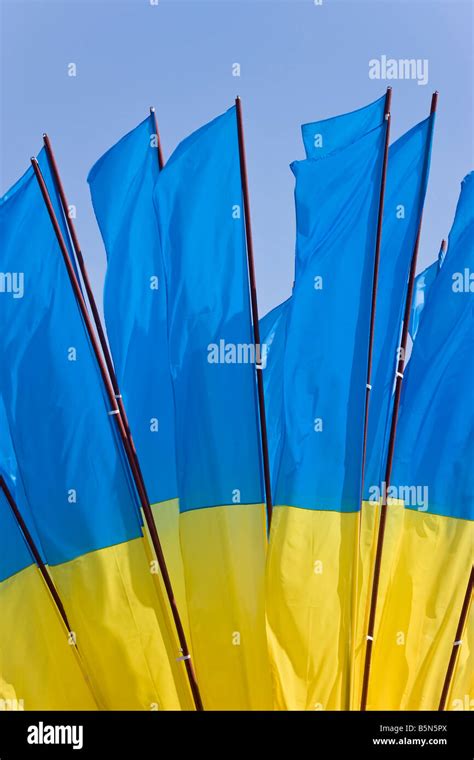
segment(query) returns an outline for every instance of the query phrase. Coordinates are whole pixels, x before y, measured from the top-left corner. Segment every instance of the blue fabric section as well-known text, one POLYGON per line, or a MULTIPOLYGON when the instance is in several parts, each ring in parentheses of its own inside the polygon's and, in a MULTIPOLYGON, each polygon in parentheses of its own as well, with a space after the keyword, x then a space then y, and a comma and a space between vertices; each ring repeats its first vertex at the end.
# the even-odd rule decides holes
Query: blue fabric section
POLYGON ((259 321, 261 342, 265 349, 264 376, 264 391, 272 489, 274 490, 276 476, 278 469, 283 427, 283 371, 285 356, 286 334, 291 298, 288 299, 273 309, 259 321))
MULTIPOLYGON (((474 329, 473 308, 474 286, 472 273, 474 269, 474 171, 464 179, 449 242, 449 252, 439 273, 432 285, 429 298, 424 309, 409 365, 404 381, 395 448, 392 483, 396 488, 409 487, 427 488, 427 510, 431 513, 466 519, 474 519, 474 410, 473 399, 474 377, 474 329)), ((409 503, 406 507, 418 509, 417 504, 409 503)))
POLYGON ((370 294, 372 287, 376 229, 385 133, 385 126, 379 126, 345 149, 317 161, 309 159, 292 165, 296 178, 297 253, 296 281, 289 311, 283 382, 284 430, 278 476, 276 480, 275 504, 322 510, 355 511, 360 508, 361 466, 370 308, 370 297, 364 298, 360 294, 370 294))
POLYGON ((424 177, 425 163, 429 167, 431 151, 430 136, 434 115, 414 126, 390 147, 385 198, 376 308, 371 381, 372 389, 370 393, 366 465, 364 479, 364 499, 369 498, 372 486, 378 486, 384 480, 386 456, 393 404, 393 391, 409 271, 425 196, 428 171, 424 177))
POLYGON ((0 223, 2 243, 0 270, 23 282, 23 293, 4 292, 0 297, 2 301, 0 332, 0 394, 3 398, 18 468, 24 491, 47 561, 51 564, 64 562, 84 553, 137 537, 141 533, 139 513, 117 441, 114 419, 110 417, 97 367, 47 211, 32 168, 0 201, 0 223))
POLYGON ((170 364, 175 398, 178 487, 181 511, 237 503, 263 503, 263 487, 255 367, 247 351, 253 344, 250 314, 248 275, 244 233, 244 218, 235 107, 200 129, 180 144, 158 178, 155 193, 167 287, 170 364))
POLYGON ((302 125, 301 130, 307 158, 318 159, 345 148, 383 123, 386 98, 385 94, 380 98, 370 104, 350 113, 302 125))
MULTIPOLYGON (((28 525, 36 546, 43 560, 45 559, 40 540, 35 527, 27 502, 18 468, 4 403, 0 395, 0 474, 3 478, 9 491, 16 503, 18 510, 28 525)), ((0 506, 0 581, 12 575, 32 563, 33 559, 24 541, 16 520, 4 495, 1 495, 2 502, 0 506)))
POLYGON ((174 428, 174 402, 169 368, 166 301, 166 293, 153 198, 153 190, 159 173, 157 149, 152 139, 154 132, 154 121, 150 116, 112 147, 93 167, 88 178, 94 208, 106 249, 108 261, 104 297, 105 320, 117 377, 150 499, 153 504, 177 497, 174 428))
POLYGON ((0 582, 27 567, 35 563, 32 556, 2 489, 0 489, 0 582))
POLYGON ((416 338, 416 335, 418 330, 420 318, 430 291, 432 285, 439 271, 439 262, 435 261, 415 277, 413 299, 410 317, 409 333, 413 342, 416 338))

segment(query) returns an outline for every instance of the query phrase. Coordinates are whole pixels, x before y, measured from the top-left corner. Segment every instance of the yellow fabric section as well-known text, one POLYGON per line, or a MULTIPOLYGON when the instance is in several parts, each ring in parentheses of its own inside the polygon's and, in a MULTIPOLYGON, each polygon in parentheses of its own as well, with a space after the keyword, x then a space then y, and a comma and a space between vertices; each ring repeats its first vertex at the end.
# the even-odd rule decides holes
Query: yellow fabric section
POLYGON ((462 644, 459 650, 451 688, 446 705, 446 710, 465 711, 470 711, 474 710, 474 606, 471 599, 471 603, 465 630, 462 635, 462 644))
POLYGON ((64 604, 72 628, 76 634, 78 647, 99 691, 104 709, 131 710, 193 709, 183 663, 176 660, 179 653, 170 627, 167 603, 161 598, 159 585, 154 582, 145 539, 141 538, 86 554, 66 563, 49 568, 64 604))
POLYGON ((236 710, 272 710, 271 683, 265 629, 264 582, 266 542, 265 513, 263 505, 234 505, 199 509, 182 513, 180 520, 181 546, 184 565, 188 610, 195 667, 205 709, 236 710))
MULTIPOLYGON (((185 632, 188 644, 190 647, 190 636, 187 609, 183 563, 180 542, 180 524, 179 499, 174 499, 168 501, 157 503, 151 506, 155 523, 164 555, 181 619, 185 632)), ((148 539, 151 544, 148 530, 146 530, 148 539)))
POLYGON ((276 707, 281 710, 320 710, 349 709, 352 624, 354 601, 354 567, 357 545, 358 514, 310 510, 281 506, 274 508, 267 564, 266 590, 268 634, 273 673, 276 707))
MULTIPOLYGON (((355 635, 353 643, 350 706, 351 710, 359 710, 360 706, 365 650, 365 644, 368 625, 371 586, 376 547, 378 521, 380 508, 377 502, 362 502, 362 507, 359 517, 359 546, 357 558, 357 575, 355 579, 357 588, 355 603, 355 635)), ((387 538, 387 546, 390 539, 387 538)))
MULTIPOLYGON (((403 502, 390 500, 388 507, 368 698, 368 710, 437 710, 438 704, 472 563, 472 522, 403 508, 403 502)), ((356 708, 360 705, 360 697, 371 586, 371 580, 379 506, 364 502, 362 511, 361 558, 359 569, 359 611, 352 706, 356 708)))
POLYGON ((0 710, 22 709, 27 710, 95 710, 97 706, 82 671, 75 647, 68 644, 68 633, 38 569, 34 564, 0 583, 0 710))

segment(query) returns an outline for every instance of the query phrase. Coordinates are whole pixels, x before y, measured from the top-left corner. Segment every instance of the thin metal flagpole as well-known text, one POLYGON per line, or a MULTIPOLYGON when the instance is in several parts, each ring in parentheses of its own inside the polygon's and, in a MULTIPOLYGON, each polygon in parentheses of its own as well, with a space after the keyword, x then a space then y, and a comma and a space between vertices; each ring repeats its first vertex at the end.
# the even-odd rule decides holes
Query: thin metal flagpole
POLYGON ((445 257, 447 249, 447 243, 446 239, 442 239, 440 249, 440 253, 441 259, 439 256, 438 265, 438 272, 439 272, 445 257))
POLYGON ((164 165, 164 159, 159 129, 156 115, 156 111, 153 105, 150 109, 150 115, 153 120, 156 138, 157 144, 156 146, 157 148, 158 164, 160 172, 164 165))
MULTIPOLYGON (((386 92, 384 111, 385 135, 379 197, 372 288, 368 349, 363 437, 361 468, 361 483, 360 487, 361 501, 358 515, 355 541, 354 568, 352 620, 355 629, 357 614, 357 593, 359 581, 359 566, 362 507, 366 458, 369 415, 370 394, 372 389, 371 381, 376 309, 382 235, 385 194, 388 163, 391 120, 391 110, 392 88, 388 86, 386 92)), ((351 681, 354 682, 355 655, 355 630, 352 645, 352 656, 351 681)))
POLYGON ((0 473, 0 490, 2 490, 9 506, 18 525, 21 533, 34 559, 48 591, 68 633, 68 643, 75 648, 78 658, 79 665, 92 697, 98 708, 100 707, 88 675, 85 670, 77 643, 75 634, 70 624, 62 601, 47 567, 44 562, 33 538, 23 518, 16 502, 3 476, 0 473))
POLYGON ((235 101, 236 109, 239 150, 241 181, 243 196, 247 255, 249 276, 251 305, 255 352, 258 400, 264 477, 267 518, 267 528, 270 529, 273 509, 272 499, 267 428, 264 395, 263 372, 263 358, 261 349, 255 268, 251 225, 249 191, 245 147, 241 98, 237 97, 235 101))
POLYGON ((128 420, 119 387, 111 354, 102 324, 85 263, 74 224, 68 212, 69 208, 63 185, 49 136, 43 132, 43 139, 47 157, 56 187, 58 192, 77 263, 80 271, 88 301, 107 368, 117 402, 132 448, 137 467, 140 471, 140 467, 128 420))
POLYGON ((372 389, 371 380, 373 357, 373 350, 378 281, 382 235, 383 219, 388 161, 391 120, 391 109, 392 87, 387 87, 385 102, 384 115, 386 126, 382 169, 378 213, 372 289, 367 370, 364 426, 362 460, 361 492, 363 496, 364 479, 366 458, 370 395, 372 389))
MULTIPOLYGON (((387 495, 391 478, 395 442, 402 386, 409 325, 419 247, 421 235, 423 212, 423 207, 421 207, 416 239, 412 256, 405 304, 402 333, 397 365, 394 397, 382 500, 381 504, 372 586, 368 627, 366 639, 366 649, 362 687, 361 706, 362 711, 366 711, 369 684, 378 596, 387 513, 387 495)), ((423 173, 422 188, 426 187, 428 175, 430 153, 434 126, 434 119, 432 118, 427 143, 423 173)), ((430 114, 433 118, 437 108, 438 92, 434 92, 432 97, 430 114)))
POLYGON ((184 661, 195 705, 197 710, 203 710, 202 702, 183 627, 177 606, 169 574, 153 516, 143 477, 137 463, 137 458, 130 441, 118 403, 122 400, 117 398, 92 325, 81 289, 64 240, 49 194, 36 158, 32 158, 31 162, 49 215, 51 220, 73 290, 99 367, 100 372, 111 407, 109 414, 114 417, 138 494, 159 566, 173 617, 182 654, 178 659, 184 661))
MULTIPOLYGON (((118 406, 131 446, 139 476, 144 486, 144 479, 125 408, 108 343, 97 306, 91 285, 81 248, 73 221, 68 212, 69 207, 52 146, 48 135, 43 132, 43 140, 48 160, 60 199, 76 259, 81 275, 103 354, 118 406)), ((157 143, 157 152, 159 169, 163 168, 163 155, 155 110, 152 106, 149 113, 153 120, 157 143)))
POLYGON ((462 644, 462 638, 468 615, 473 593, 474 583, 474 566, 472 566, 460 615, 446 674, 438 709, 440 711, 445 711, 446 704, 460 648, 462 644))

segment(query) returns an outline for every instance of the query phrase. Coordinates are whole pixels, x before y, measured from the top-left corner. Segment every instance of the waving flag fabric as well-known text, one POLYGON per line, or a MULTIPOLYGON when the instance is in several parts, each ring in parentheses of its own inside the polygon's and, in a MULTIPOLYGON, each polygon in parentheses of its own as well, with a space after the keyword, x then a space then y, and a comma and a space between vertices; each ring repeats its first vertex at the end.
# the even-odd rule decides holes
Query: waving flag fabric
POLYGON ((288 299, 273 309, 260 320, 260 331, 262 346, 265 346, 264 379, 264 387, 265 405, 267 417, 267 427, 272 488, 273 491, 275 484, 275 477, 278 470, 278 464, 283 425, 282 415, 283 409, 282 405, 283 399, 283 373, 286 339, 286 331, 290 310, 291 298, 288 299))
POLYGON ((384 119, 386 96, 384 95, 374 102, 355 111, 327 119, 305 124, 301 128, 303 141, 307 158, 319 159, 345 148, 382 124, 384 119))
MULTIPOLYGON (((354 598, 354 567, 361 484, 362 443, 370 311, 370 305, 385 129, 379 112, 379 125, 363 136, 358 136, 359 114, 349 134, 360 138, 320 160, 309 159, 291 165, 296 177, 297 246, 296 280, 289 310, 283 376, 283 432, 278 471, 275 481, 274 510, 267 573, 267 610, 271 650, 276 674, 277 706, 282 709, 331 709, 348 708, 354 598)), ((350 114, 340 117, 349 125, 350 114)))
POLYGON ((367 437, 366 463, 364 475, 364 498, 361 518, 360 561, 358 576, 359 594, 359 606, 355 664, 355 680, 353 692, 353 707, 358 710, 360 703, 360 692, 371 583, 371 572, 376 542, 376 529, 382 484, 385 476, 386 457, 393 404, 393 391, 409 272, 426 191, 434 115, 416 125, 396 141, 389 150, 376 309, 367 437))
MULTIPOLYGON (((449 242, 449 254, 431 287, 405 378, 395 450, 391 496, 395 501, 388 509, 388 549, 382 556, 383 570, 379 595, 383 600, 376 623, 368 705, 372 709, 437 709, 472 563, 474 504, 474 475, 471 464, 474 453, 474 421, 472 399, 474 383, 474 361, 473 286, 466 274, 474 269, 474 172, 464 179, 449 242)), ((458 682, 461 692, 454 681, 447 709, 467 709, 474 692, 463 693, 467 679, 461 677, 458 682)), ((467 653, 460 656, 461 668, 467 653)))
POLYGON ((231 109, 182 141, 160 174, 155 193, 167 287, 170 362, 175 401, 177 469, 181 517, 181 539, 192 642, 198 678, 206 709, 263 709, 271 707, 271 692, 265 633, 264 602, 264 568, 266 539, 262 464, 250 308, 238 142, 235 107, 231 109))
POLYGON ((166 294, 153 199, 153 192, 159 171, 154 118, 150 116, 124 137, 101 157, 89 173, 88 179, 94 208, 107 253, 107 267, 104 298, 105 319, 118 382, 143 473, 154 516, 181 616, 186 624, 186 609, 183 568, 179 540, 179 510, 177 498, 174 428, 174 403, 169 369, 166 312, 166 294))
POLYGON ((470 607, 466 624, 462 636, 462 644, 458 656, 453 676, 451 688, 448 696, 447 709, 455 711, 472 711, 474 704, 474 606, 471 599, 470 607))
POLYGON ((367 458, 364 479, 364 499, 371 499, 371 488, 379 486, 384 476, 387 440, 390 424, 392 405, 392 396, 409 271, 425 197, 428 174, 424 172, 425 166, 430 161, 432 125, 436 116, 432 115, 408 131, 390 147, 385 200, 375 325, 373 359, 367 441, 367 458))
MULTIPOLYGON (((176 662, 177 648, 174 633, 169 627, 166 607, 151 573, 136 499, 117 439, 114 420, 109 414, 97 367, 35 175, 31 167, 0 202, 0 217, 2 241, 1 267, 20 287, 2 295, 0 342, 0 393, 4 402, 21 480, 42 549, 63 602, 101 707, 132 709, 175 708, 192 704, 181 663, 176 662)), ((23 605, 34 605, 34 600, 24 597, 23 605)))
MULTIPOLYGON (((97 704, 84 675, 83 666, 78 660, 76 649, 69 644, 67 631, 36 565, 3 490, 0 485, 0 709, 12 710, 17 709, 96 709, 97 704), (25 599, 29 600, 29 606, 25 608, 25 599)), ((19 474, 5 408, 0 396, 0 473, 15 501, 23 518, 32 526, 33 540, 44 562, 44 554, 29 511, 19 474)))
POLYGON ((23 710, 39 709, 58 710, 95 710, 97 705, 85 678, 77 657, 75 648, 68 643, 68 634, 53 602, 50 594, 35 564, 5 497, 4 490, 0 490, 0 710, 23 710))
POLYGON ((441 246, 438 256, 438 259, 427 267, 420 273, 415 278, 413 301, 410 319, 409 334, 414 342, 418 329, 420 318, 428 297, 432 285, 443 264, 445 253, 443 246, 441 246))

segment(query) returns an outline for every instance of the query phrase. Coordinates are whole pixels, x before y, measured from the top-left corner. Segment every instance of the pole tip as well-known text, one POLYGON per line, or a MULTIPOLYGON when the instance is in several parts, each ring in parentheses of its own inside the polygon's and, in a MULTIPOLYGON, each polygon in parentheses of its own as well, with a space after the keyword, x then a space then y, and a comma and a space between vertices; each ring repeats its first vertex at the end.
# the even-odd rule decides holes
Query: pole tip
POLYGON ((44 132, 42 134, 43 139, 47 138, 47 134, 48 133, 44 132))
POLYGON ((149 108, 151 114, 155 113, 155 108, 154 106, 150 106, 150 110, 149 108))
POLYGON ((37 160, 35 156, 34 156, 30 158, 31 163, 37 163, 37 160))
POLYGON ((441 244, 441 250, 444 252, 446 252, 447 247, 447 243, 446 239, 442 239, 441 244))
POLYGON ((239 100, 240 100, 240 96, 238 94, 235 99, 236 101, 239 100))

